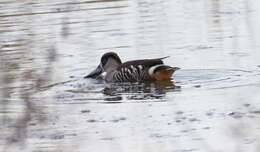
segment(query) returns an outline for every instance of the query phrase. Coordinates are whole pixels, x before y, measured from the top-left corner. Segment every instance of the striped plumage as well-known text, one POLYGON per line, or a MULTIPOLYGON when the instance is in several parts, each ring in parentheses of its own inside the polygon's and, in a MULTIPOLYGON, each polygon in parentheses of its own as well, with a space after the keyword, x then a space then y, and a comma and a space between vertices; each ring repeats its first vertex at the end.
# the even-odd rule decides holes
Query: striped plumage
POLYGON ((113 74, 113 81, 118 82, 132 82, 147 81, 151 80, 151 77, 150 77, 148 72, 150 67, 163 64, 161 60, 159 59, 148 59, 146 60, 141 60, 129 61, 124 63, 119 66, 118 67, 113 74))
POLYGON ((153 81, 160 80, 158 81, 166 80, 170 80, 172 75, 175 71, 179 69, 180 68, 175 67, 171 67, 163 64, 162 58, 154 59, 135 60, 122 63, 120 59, 117 54, 113 52, 109 52, 109 53, 104 54, 101 59, 101 62, 97 69, 92 72, 88 75, 87 74, 86 78, 97 78, 101 76, 105 81, 110 82, 136 82, 153 81))

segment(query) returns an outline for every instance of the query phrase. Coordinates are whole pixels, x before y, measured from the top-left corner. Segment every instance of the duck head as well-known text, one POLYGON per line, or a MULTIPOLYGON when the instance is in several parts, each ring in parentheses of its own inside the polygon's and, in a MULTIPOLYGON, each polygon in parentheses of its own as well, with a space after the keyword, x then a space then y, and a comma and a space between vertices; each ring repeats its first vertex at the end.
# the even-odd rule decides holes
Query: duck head
POLYGON ((104 54, 103 55, 101 58, 100 64, 98 65, 96 69, 91 72, 86 76, 83 78, 97 78, 101 77, 103 73, 107 73, 112 71, 116 69, 120 64, 122 64, 121 60, 117 54, 113 52, 109 52, 104 54))

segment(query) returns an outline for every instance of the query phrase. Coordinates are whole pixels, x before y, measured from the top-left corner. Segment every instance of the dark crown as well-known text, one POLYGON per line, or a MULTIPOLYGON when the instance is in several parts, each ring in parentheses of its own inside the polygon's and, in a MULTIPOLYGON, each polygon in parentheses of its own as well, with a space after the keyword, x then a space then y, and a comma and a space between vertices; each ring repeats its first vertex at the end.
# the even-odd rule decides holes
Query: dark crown
POLYGON ((107 52, 109 53, 105 53, 101 58, 101 62, 103 66, 104 65, 107 63, 108 59, 112 59, 111 58, 115 60, 120 64, 122 63, 121 60, 118 55, 114 52, 107 52))

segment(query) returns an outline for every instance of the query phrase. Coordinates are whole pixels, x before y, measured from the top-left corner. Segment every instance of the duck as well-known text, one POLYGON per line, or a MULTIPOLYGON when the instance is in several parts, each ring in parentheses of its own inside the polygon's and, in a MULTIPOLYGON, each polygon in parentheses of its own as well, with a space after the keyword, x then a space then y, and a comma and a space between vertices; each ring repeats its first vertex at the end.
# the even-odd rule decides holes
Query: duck
POLYGON ((159 58, 149 59, 133 60, 122 63, 121 59, 120 58, 117 53, 113 52, 108 52, 104 54, 103 54, 101 58, 99 66, 83 78, 88 78, 101 79, 106 81, 107 82, 117 83, 118 82, 145 82, 164 81, 168 81, 172 79, 172 75, 173 75, 175 71, 179 70, 181 68, 166 65, 163 63, 163 59, 167 58, 170 56, 159 58))

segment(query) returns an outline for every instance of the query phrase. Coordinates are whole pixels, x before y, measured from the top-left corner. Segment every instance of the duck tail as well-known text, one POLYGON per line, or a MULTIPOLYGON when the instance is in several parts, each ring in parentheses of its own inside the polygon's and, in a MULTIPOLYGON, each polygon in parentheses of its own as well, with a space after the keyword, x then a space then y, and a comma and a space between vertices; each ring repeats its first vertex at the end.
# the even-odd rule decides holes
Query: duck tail
POLYGON ((171 57, 169 56, 164 56, 166 57, 156 58, 160 60, 161 60, 171 57))

